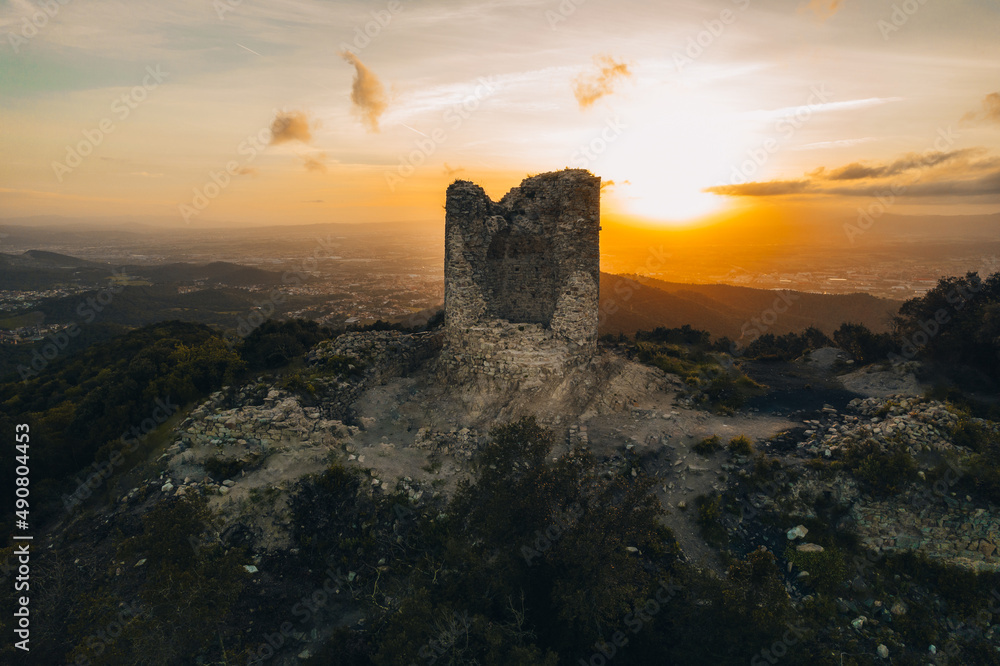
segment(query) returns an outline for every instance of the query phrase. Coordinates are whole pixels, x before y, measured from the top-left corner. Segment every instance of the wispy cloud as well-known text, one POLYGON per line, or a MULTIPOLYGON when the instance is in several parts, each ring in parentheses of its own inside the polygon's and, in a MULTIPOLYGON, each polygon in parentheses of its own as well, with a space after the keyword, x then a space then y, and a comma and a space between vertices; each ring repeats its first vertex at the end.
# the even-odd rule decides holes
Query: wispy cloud
POLYGON ((834 148, 848 147, 879 140, 877 137, 860 137, 862 138, 836 140, 811 143, 791 148, 791 150, 808 150, 834 148))
POLYGON ((379 132, 379 120, 388 106, 388 101, 384 87, 376 75, 361 62, 357 55, 345 49, 341 54, 344 60, 355 68, 355 75, 352 85, 351 100, 355 108, 360 114, 363 122, 370 131, 379 132))
POLYGON ((762 121, 768 121, 777 120, 793 116, 797 113, 806 112, 810 114, 863 109, 895 102, 904 101, 903 97, 874 97, 869 98, 809 104, 800 106, 781 107, 773 109, 748 111, 745 115, 753 120, 762 121))
POLYGON ((856 162, 831 170, 821 167, 809 175, 816 177, 833 181, 856 180, 868 178, 881 178, 895 176, 910 171, 922 169, 929 169, 941 164, 982 152, 982 149, 963 149, 954 151, 926 153, 926 154, 910 153, 889 163, 879 164, 872 164, 856 162))
POLYGON ((0 188, 0 194, 20 195, 35 198, 81 201, 102 202, 130 202, 130 199, 115 197, 100 197, 68 194, 55 192, 28 189, 10 188, 0 188))
POLYGON ((1000 93, 994 92, 986 95, 982 102, 982 111, 978 112, 970 112, 963 116, 962 121, 966 123, 989 122, 1000 123, 1000 93))
POLYGON ((307 115, 299 110, 291 112, 279 112, 273 121, 271 127, 271 145, 297 140, 308 144, 312 138, 307 115))
POLYGON ((327 156, 326 153, 319 153, 312 156, 301 156, 304 165, 307 171, 325 173, 327 172, 326 160, 327 156))
POLYGON ((627 63, 615 61, 610 55, 595 57, 596 72, 591 72, 578 76, 573 83, 574 94, 581 109, 586 109, 602 98, 613 93, 615 85, 620 80, 633 76, 627 63))
POLYGON ((705 192, 734 197, 769 197, 795 195, 873 196, 885 190, 890 183, 905 190, 906 196, 916 197, 993 196, 1000 198, 1000 157, 986 156, 983 147, 958 150, 907 154, 889 162, 856 162, 830 169, 821 167, 796 180, 778 180, 740 184, 723 185, 707 188, 705 192))

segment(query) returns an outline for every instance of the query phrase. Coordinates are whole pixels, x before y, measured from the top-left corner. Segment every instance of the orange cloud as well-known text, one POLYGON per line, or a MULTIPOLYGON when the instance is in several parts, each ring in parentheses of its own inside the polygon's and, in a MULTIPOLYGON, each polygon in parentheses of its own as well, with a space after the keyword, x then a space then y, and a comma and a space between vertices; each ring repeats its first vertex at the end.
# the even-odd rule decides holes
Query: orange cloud
POLYGON ((388 102, 384 87, 381 82, 371 70, 367 68, 353 52, 345 50, 340 53, 344 60, 355 68, 355 75, 352 86, 351 99, 363 122, 371 132, 379 132, 379 119, 388 106, 388 102))
POLYGON ((968 112, 962 119, 963 122, 968 122, 972 123, 979 122, 995 122, 1000 123, 1000 93, 993 92, 987 95, 982 101, 983 112, 968 112))
POLYGON ((982 157, 986 151, 982 148, 970 148, 953 151, 932 151, 924 154, 910 153, 888 163, 867 163, 857 162, 828 170, 824 166, 808 173, 806 178, 795 180, 780 180, 723 185, 707 188, 705 192, 732 197, 766 197, 800 195, 874 196, 890 187, 909 196, 996 196, 1000 191, 1000 158, 993 156, 982 157))
POLYGON ((308 144, 312 139, 308 118, 304 112, 295 111, 293 112, 279 112, 272 123, 271 128, 272 139, 269 144, 274 145, 295 140, 308 144))
POLYGON ((592 73, 578 76, 573 83, 573 91, 581 109, 585 109, 594 104, 597 100, 614 92, 614 88, 618 80, 631 77, 632 73, 626 63, 616 61, 610 56, 601 56, 594 59, 599 71, 592 73))
POLYGON ((839 11, 842 5, 842 0, 810 0, 809 4, 803 8, 807 9, 811 9, 819 19, 824 21, 830 18, 839 11))
POLYGON ((302 156, 303 162, 306 170, 313 172, 327 173, 327 168, 325 163, 326 157, 326 153, 320 153, 315 156, 302 156))

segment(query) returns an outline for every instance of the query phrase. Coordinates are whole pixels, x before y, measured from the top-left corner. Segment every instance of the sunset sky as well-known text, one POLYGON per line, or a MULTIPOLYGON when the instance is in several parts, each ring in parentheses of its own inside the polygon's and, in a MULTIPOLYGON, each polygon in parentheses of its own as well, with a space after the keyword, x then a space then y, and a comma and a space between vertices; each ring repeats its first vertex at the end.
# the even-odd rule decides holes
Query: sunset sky
POLYGON ((169 224, 441 221, 445 186, 458 177, 481 183, 497 198, 528 174, 573 167, 587 168, 607 181, 603 209, 608 217, 640 217, 657 224, 683 224, 707 215, 778 205, 850 212, 891 191, 895 213, 1000 212, 1000 7, 998 0, 810 0, 727 0, 643 2, 616 0, 401 0, 397 2, 217 0, 78 0, 46 3, 0 0, 0 217, 47 215, 149 219, 169 224))

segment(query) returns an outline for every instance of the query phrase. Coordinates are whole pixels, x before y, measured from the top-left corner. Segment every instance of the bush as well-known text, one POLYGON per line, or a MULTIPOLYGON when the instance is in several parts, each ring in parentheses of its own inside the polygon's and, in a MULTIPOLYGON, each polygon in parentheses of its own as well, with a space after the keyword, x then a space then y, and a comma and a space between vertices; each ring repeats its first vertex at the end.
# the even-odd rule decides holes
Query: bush
POLYGON ((720 437, 717 434, 697 442, 692 448, 694 452, 704 456, 712 455, 723 448, 720 437))
POLYGON ((966 419, 962 419, 956 427, 953 433, 952 438, 953 443, 957 446, 961 446, 972 450, 980 454, 985 453, 988 449, 991 438, 991 433, 979 423, 966 419))
POLYGON ((731 439, 728 445, 729 450, 732 454, 749 456, 753 454, 754 450, 751 440, 743 434, 731 439))
POLYGON ((225 460, 216 456, 204 460, 203 466, 208 474, 214 479, 219 480, 225 480, 238 476, 244 467, 244 463, 236 459, 230 460, 225 460))
POLYGON ((303 355, 320 341, 329 337, 333 333, 330 329, 319 326, 316 322, 297 319, 287 321, 267 320, 245 337, 239 351, 250 370, 254 371, 278 368, 303 355))
POLYGON ((893 339, 891 335, 886 333, 874 333, 862 324, 844 323, 834 333, 834 340, 839 347, 852 356, 859 365, 867 365, 886 360, 889 354, 898 349, 899 345, 893 339))
POLYGON ((365 368, 365 364, 355 357, 340 355, 332 355, 323 360, 321 367, 323 371, 331 373, 336 376, 343 378, 356 376, 361 374, 365 368))
POLYGON ((699 495, 695 500, 697 511, 697 523, 701 529, 702 536, 708 544, 720 547, 725 545, 729 539, 722 521, 722 497, 717 493, 709 496, 699 495))
POLYGON ((848 448, 845 460, 846 465, 870 492, 881 495, 897 493, 915 478, 918 469, 904 442, 895 439, 883 446, 875 440, 869 439, 862 442, 853 444, 848 448))
POLYGON ((314 396, 316 392, 315 384, 307 380, 297 373, 286 376, 279 386, 284 390, 304 396, 314 396))
POLYGON ((801 570, 808 571, 811 576, 807 579, 818 591, 832 595, 838 592, 842 583, 848 578, 848 564, 843 552, 833 547, 825 547, 822 552, 801 552, 793 545, 789 545, 786 550, 786 559, 801 570))

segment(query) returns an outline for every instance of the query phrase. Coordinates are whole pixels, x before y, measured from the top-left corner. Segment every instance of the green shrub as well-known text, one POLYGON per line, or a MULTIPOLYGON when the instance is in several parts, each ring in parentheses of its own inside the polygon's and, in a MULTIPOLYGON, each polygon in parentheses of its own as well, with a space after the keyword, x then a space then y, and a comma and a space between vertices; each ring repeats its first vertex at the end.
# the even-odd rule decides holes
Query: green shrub
POLYGON ((992 437, 990 432, 979 423, 966 419, 962 419, 956 427, 952 435, 952 440, 955 445, 964 447, 972 450, 978 453, 985 453, 994 437, 992 437))
POLYGON ((712 455, 723 448, 720 437, 718 435, 714 435, 704 439, 693 445, 692 449, 694 452, 704 456, 712 455))
POLYGON ((846 557, 842 551, 833 547, 825 547, 822 552, 800 552, 795 545, 788 545, 785 554, 786 559, 801 570, 808 571, 810 575, 808 580, 818 591, 832 595, 838 592, 842 584, 848 577, 849 570, 846 557))
POLYGON ((754 450, 751 440, 743 434, 731 439, 728 445, 729 450, 732 454, 749 456, 753 454, 754 450))
POLYGON ((326 372, 328 372, 338 377, 345 378, 360 375, 365 369, 365 364, 355 357, 342 355, 332 355, 324 359, 321 368, 326 372))
POLYGON ((314 396, 316 393, 316 388, 311 382, 307 381, 298 373, 294 373, 285 377, 279 386, 285 390, 295 394, 314 396))
POLYGON ((237 460, 227 460, 217 457, 213 457, 203 461, 203 466, 205 470, 213 479, 222 480, 229 479, 239 474, 242 469, 242 464, 237 460))
POLYGON ((852 445, 847 449, 845 464, 863 484, 867 490, 880 495, 886 495, 899 492, 916 477, 917 467, 904 442, 895 438, 883 447, 875 440, 869 439, 852 445))
POLYGON ((728 536, 722 521, 723 504, 721 495, 717 493, 709 496, 701 495, 695 498, 695 502, 697 509, 697 523, 701 529, 701 533, 706 542, 717 547, 724 546, 728 540, 728 536))

